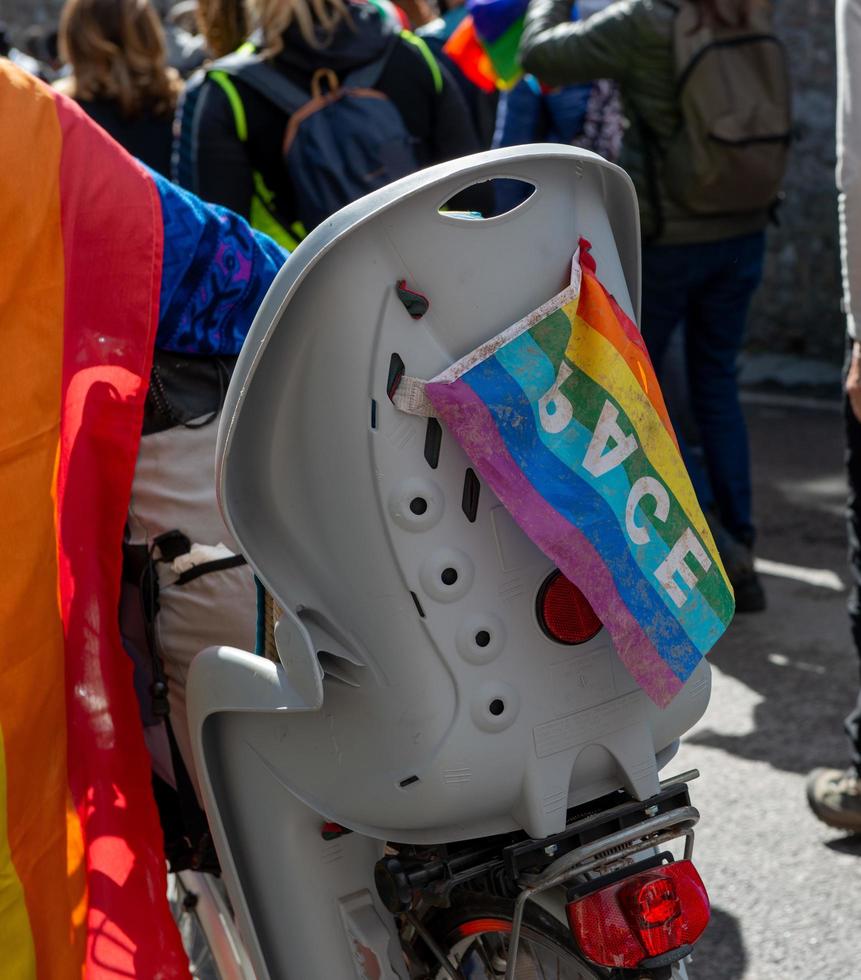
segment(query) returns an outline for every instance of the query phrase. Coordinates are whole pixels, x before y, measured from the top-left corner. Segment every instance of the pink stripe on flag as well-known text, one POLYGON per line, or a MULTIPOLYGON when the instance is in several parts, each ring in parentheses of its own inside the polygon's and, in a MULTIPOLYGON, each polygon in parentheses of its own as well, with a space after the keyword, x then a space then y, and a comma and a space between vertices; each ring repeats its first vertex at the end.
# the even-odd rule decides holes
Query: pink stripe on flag
POLYGON ((665 707, 682 687, 682 683, 660 655, 619 595, 608 567, 582 532, 563 517, 535 490, 509 453, 487 407, 470 386, 460 379, 452 383, 434 385, 433 402, 451 430, 458 433, 458 439, 473 463, 526 534, 545 553, 561 554, 560 570, 578 586, 592 605, 598 608, 612 608, 615 620, 614 641, 619 656, 636 681, 660 707, 665 707))

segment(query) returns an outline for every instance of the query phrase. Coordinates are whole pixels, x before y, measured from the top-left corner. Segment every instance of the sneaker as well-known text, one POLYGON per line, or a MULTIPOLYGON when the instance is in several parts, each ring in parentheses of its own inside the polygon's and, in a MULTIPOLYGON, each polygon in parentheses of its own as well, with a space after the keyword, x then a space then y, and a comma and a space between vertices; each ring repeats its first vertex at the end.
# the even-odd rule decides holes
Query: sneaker
POLYGON ((839 829, 861 833, 861 780, 854 766, 846 770, 819 768, 809 774, 806 791, 808 802, 815 815, 825 824, 839 829))

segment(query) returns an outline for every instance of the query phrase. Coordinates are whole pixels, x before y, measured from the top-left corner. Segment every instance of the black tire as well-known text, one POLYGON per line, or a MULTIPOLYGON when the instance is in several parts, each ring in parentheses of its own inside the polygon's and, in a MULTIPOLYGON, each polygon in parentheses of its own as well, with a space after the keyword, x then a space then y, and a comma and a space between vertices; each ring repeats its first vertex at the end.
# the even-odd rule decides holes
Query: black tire
MULTIPOLYGON (((427 926, 435 940, 452 961, 460 965, 475 965, 484 968, 484 978, 479 971, 468 973, 470 980, 501 980, 505 972, 504 955, 513 920, 514 902, 482 894, 464 893, 458 897, 450 909, 439 912, 427 921, 427 926), (501 969, 494 969, 491 953, 500 953, 501 969)), ((587 962, 579 952, 568 931, 557 919, 534 902, 529 902, 526 907, 520 940, 517 977, 541 980, 545 954, 555 965, 552 972, 544 971, 543 975, 558 980, 606 980, 610 973, 587 962), (521 975, 520 957, 530 961, 521 975)), ((445 972, 440 968, 433 980, 448 980, 445 972)))

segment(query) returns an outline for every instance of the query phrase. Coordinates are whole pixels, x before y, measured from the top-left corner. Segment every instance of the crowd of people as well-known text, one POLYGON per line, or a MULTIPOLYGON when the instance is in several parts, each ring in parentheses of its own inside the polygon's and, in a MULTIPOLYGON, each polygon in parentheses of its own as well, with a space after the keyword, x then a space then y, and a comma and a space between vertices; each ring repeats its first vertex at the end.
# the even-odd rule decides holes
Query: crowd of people
MULTIPOLYGON (((377 93, 376 122, 390 135, 384 166, 365 189, 416 169, 488 148, 546 140, 583 146, 621 163, 638 190, 643 246, 642 333, 659 372, 676 331, 683 331, 689 409, 696 424, 699 445, 683 447, 694 485, 715 534, 742 613, 762 611, 767 600, 754 566, 755 533, 747 436, 736 382, 736 362, 744 339, 748 308, 762 277, 766 232, 777 196, 770 181, 785 163, 790 127, 782 112, 779 64, 775 68, 769 135, 747 140, 768 145, 759 161, 765 185, 712 186, 706 193, 696 179, 698 144, 687 128, 693 110, 679 96, 679 19, 694 10, 685 38, 704 30, 750 31, 766 9, 751 0, 687 0, 679 6, 655 0, 621 0, 609 6, 600 0, 531 0, 518 53, 526 75, 508 90, 487 92, 446 55, 446 43, 467 13, 458 0, 244 0, 189 0, 161 10, 154 0, 66 0, 56 30, 29 30, 18 38, 0 30, 0 53, 74 100, 89 117, 152 170, 209 203, 229 209, 288 252, 330 211, 363 189, 358 175, 329 173, 362 145, 344 111, 343 149, 322 137, 296 139, 314 108, 334 105, 341 83, 377 93)), ((844 83, 841 170, 844 187, 844 247, 858 251, 853 225, 861 128, 850 78, 851 54, 861 43, 858 0, 841 0, 844 83)), ((855 771, 817 776, 810 800, 821 817, 861 829, 861 786, 855 771)), ((471 188, 456 205, 489 217, 518 205, 518 190, 502 183, 498 188, 471 188)), ((860 344, 850 339, 850 467, 857 467, 860 344)), ((847 305, 856 304, 858 255, 847 264, 847 305)), ((857 480, 853 475, 853 548, 859 548, 857 480)), ((856 643, 861 651, 857 600, 852 614, 856 643)), ((853 745, 859 750, 858 711, 851 722, 853 745)), ((156 365, 163 383, 173 368, 164 360, 156 365)), ((726 146, 744 143, 744 132, 725 137, 726 146)), ((215 389, 223 390, 222 367, 213 373, 215 389)))
MULTIPOLYGON (((285 133, 322 70, 344 78, 361 67, 378 64, 373 86, 389 98, 401 118, 410 144, 408 170, 489 148, 541 141, 577 144, 623 163, 639 193, 644 241, 643 333, 658 367, 678 326, 684 330, 689 400, 701 445, 686 450, 686 459, 734 585, 738 611, 760 611, 766 598, 753 563, 754 536, 747 440, 734 377, 749 304, 761 278, 769 205, 691 209, 679 202, 653 160, 665 153, 682 121, 673 54, 674 7, 656 1, 606 5, 602 0, 537 2, 531 5, 520 53, 528 73, 510 91, 488 93, 475 85, 445 53, 444 46, 467 12, 461 2, 445 2, 436 10, 425 2, 311 0, 186 0, 160 15, 151 0, 67 0, 54 44, 61 64, 37 66, 32 57, 44 47, 31 35, 27 58, 137 158, 207 201, 227 206, 290 250, 306 231, 309 189, 284 162, 285 133), (255 59, 274 70, 258 79, 241 59, 255 59), (391 25, 399 31, 398 43, 389 51, 391 25)), ((479 191, 455 203, 487 215, 515 207, 523 190, 511 182, 499 182, 495 196, 479 191)), ((755 6, 744 0, 704 0, 699 5, 710 23, 742 26, 755 6)))

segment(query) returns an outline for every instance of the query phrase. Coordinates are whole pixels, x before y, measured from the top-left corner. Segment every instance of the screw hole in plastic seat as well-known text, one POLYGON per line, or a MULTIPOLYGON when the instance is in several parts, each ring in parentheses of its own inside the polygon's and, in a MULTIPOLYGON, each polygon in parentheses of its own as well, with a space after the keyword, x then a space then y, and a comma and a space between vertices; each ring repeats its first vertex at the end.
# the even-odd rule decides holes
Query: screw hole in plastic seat
POLYGON ((418 516, 422 515, 427 511, 428 507, 427 501, 421 497, 415 497, 410 501, 409 508, 412 513, 418 516))

